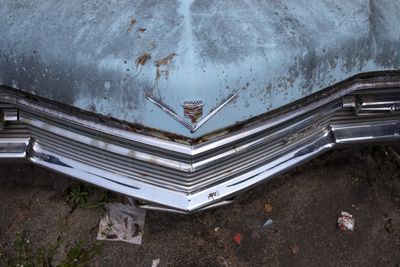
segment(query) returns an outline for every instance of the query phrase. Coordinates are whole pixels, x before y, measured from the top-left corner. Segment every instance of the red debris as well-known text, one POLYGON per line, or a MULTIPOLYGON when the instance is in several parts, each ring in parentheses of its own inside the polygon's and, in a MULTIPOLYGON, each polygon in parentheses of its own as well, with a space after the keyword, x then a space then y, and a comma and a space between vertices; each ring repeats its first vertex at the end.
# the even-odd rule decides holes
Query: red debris
POLYGON ((240 233, 236 233, 238 234, 235 234, 233 238, 236 244, 239 245, 241 244, 242 236, 240 233))

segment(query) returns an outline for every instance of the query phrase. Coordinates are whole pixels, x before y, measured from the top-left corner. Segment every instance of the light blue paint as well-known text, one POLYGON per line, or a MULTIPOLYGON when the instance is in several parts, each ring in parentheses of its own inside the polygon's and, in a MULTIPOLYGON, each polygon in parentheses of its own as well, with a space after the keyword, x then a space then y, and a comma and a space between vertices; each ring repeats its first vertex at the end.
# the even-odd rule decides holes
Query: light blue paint
POLYGON ((131 1, 125 0, 77 1, 35 0, 27 1, 1 0, 0 17, 0 83, 71 105, 137 124, 190 137, 197 137, 235 124, 275 109, 362 72, 399 69, 400 63, 400 2, 393 0, 362 0, 342 1, 320 0, 251 1, 235 0, 224 1, 200 0, 149 0, 131 1), (234 91, 239 97, 223 109, 193 135, 176 121, 145 99, 145 93, 150 93, 183 116, 182 100, 204 99, 204 116, 234 91), (156 79, 157 68, 154 62, 171 54, 177 54, 168 65, 162 67, 169 74, 156 79), (143 66, 135 66, 135 60, 144 53, 149 53, 152 58, 143 66), (136 18, 136 25, 130 25, 131 18, 136 18), (138 28, 146 28, 145 32, 139 33, 138 28))

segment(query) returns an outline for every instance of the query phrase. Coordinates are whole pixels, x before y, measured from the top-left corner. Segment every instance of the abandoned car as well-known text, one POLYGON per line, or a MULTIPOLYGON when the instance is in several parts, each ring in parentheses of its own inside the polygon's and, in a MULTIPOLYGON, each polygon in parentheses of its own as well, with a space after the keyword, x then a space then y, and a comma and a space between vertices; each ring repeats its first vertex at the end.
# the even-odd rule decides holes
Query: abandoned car
POLYGON ((238 0, 157 0, 111 1, 1 0, 0 9, 0 158, 7 160, 23 159, 40 166, 137 199, 140 207, 189 213, 228 203, 239 193, 309 160, 335 147, 374 141, 398 140, 400 134, 400 0, 355 0, 343 1, 321 0, 246 1, 238 0))

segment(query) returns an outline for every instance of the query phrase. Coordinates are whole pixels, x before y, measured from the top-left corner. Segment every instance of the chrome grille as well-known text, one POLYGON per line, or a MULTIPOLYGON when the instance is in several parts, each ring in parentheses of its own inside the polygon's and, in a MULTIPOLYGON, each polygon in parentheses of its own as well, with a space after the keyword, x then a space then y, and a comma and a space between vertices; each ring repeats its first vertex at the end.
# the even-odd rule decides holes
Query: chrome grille
MULTIPOLYGON (((319 110, 315 120, 310 120, 314 115, 304 114, 304 121, 310 121, 310 124, 298 124, 303 127, 296 127, 295 135, 302 132, 307 133, 290 142, 290 137, 293 136, 293 123, 288 131, 286 125, 260 134, 236 144, 234 149, 230 147, 192 159, 183 155, 175 160, 184 162, 188 164, 211 158, 215 155, 219 155, 227 151, 231 151, 243 145, 248 147, 235 153, 234 157, 230 157, 218 162, 211 167, 206 167, 193 172, 183 172, 138 160, 119 154, 115 153, 62 136, 37 127, 19 122, 11 122, 7 123, 4 130, 0 134, 0 138, 7 137, 33 137, 42 147, 51 152, 77 161, 105 171, 117 174, 154 185, 187 193, 192 193, 219 182, 228 180, 232 177, 268 162, 289 150, 293 150, 302 140, 314 135, 319 135, 328 130, 331 124, 349 123, 355 120, 359 123, 364 120, 370 121, 371 119, 357 117, 352 110, 346 110, 340 109, 341 101, 336 101, 319 110), (311 130, 310 125, 319 125, 311 130), (250 146, 253 141, 257 145, 250 146), (260 141, 260 135, 264 140, 260 141)), ((51 125, 51 120, 44 121, 43 118, 21 110, 21 116, 26 120, 42 121, 51 125)), ((76 134, 85 134, 78 129, 69 127, 59 122, 56 126, 76 134)), ((130 149, 129 144, 118 144, 103 137, 101 141, 130 149)), ((380 121, 379 117, 373 119, 380 121)))
POLYGON ((360 141, 379 140, 395 140, 400 137, 400 113, 395 109, 390 113, 384 103, 393 103, 385 97, 385 102, 374 103, 374 95, 379 96, 382 92, 398 97, 400 93, 400 79, 389 83, 379 80, 381 84, 368 81, 358 86, 351 85, 307 104, 298 108, 286 107, 289 112, 275 115, 268 119, 262 119, 225 136, 220 135, 202 143, 185 144, 153 137, 146 137, 139 134, 96 124, 65 114, 41 107, 41 103, 31 103, 27 100, 16 97, 0 95, 0 99, 5 99, 9 102, 0 106, 0 111, 4 121, 0 133, 0 158, 26 158, 34 163, 72 176, 115 191, 183 211, 193 211, 216 203, 229 197, 233 194, 297 165, 331 148, 336 144, 349 144, 360 141), (361 97, 367 93, 369 98, 363 98, 364 103, 371 103, 385 111, 383 114, 375 109, 373 114, 361 114, 355 110, 358 106, 343 98, 361 97))

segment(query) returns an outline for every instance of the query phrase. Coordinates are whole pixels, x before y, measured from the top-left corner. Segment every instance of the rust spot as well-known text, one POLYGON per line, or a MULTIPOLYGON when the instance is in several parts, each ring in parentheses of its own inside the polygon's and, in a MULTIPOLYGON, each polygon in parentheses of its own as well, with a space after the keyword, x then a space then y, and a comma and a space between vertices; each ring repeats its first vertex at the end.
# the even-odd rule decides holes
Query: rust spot
POLYGON ((131 32, 132 30, 132 29, 136 23, 138 21, 134 18, 132 18, 130 22, 130 24, 128 28, 127 32, 131 32))
POLYGON ((147 53, 143 53, 142 55, 137 58, 135 62, 136 64, 136 66, 141 65, 145 65, 147 61, 151 59, 151 55, 147 53))
POLYGON ((140 32, 142 33, 146 31, 146 28, 140 28, 139 27, 138 32, 140 32))
POLYGON ((176 52, 171 54, 163 58, 156 61, 155 62, 155 66, 158 67, 162 66, 163 65, 168 65, 175 56, 177 56, 176 52))
POLYGON ((175 53, 173 53, 169 55, 156 61, 154 63, 157 68, 156 75, 156 80, 160 80, 158 79, 162 76, 166 76, 166 79, 168 79, 169 71, 168 69, 160 69, 160 67, 168 65, 177 54, 175 53))

